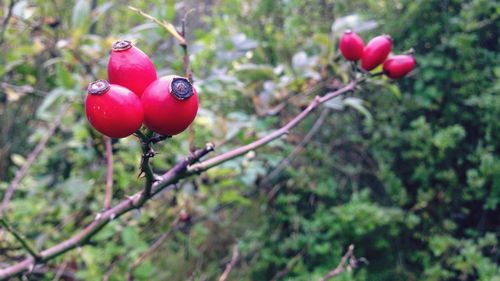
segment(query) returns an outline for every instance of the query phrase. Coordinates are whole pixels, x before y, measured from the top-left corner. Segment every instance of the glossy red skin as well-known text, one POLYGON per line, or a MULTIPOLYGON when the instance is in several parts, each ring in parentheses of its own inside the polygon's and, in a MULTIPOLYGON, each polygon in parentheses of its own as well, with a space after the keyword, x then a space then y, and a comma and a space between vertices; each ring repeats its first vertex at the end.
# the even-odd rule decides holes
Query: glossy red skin
POLYGON ((126 50, 117 51, 113 49, 108 64, 108 78, 110 83, 120 85, 126 87, 140 97, 141 97, 143 92, 151 83, 157 79, 157 74, 153 63, 147 55, 135 46, 133 46, 126 50))
POLYGON ((85 105, 87 119, 95 129, 104 135, 114 138, 122 138, 130 135, 140 128, 144 119, 144 114, 141 101, 135 94, 126 88, 118 85, 111 84, 109 90, 104 93, 99 95, 93 94, 87 94, 85 105))
POLYGON ((385 74, 389 77, 393 79, 397 79, 401 78, 405 76, 415 68, 416 61, 413 56, 409 55, 397 55, 391 57, 384 62, 383 69, 385 74))
POLYGON ((183 222, 186 222, 190 220, 190 217, 188 213, 184 211, 181 211, 179 215, 179 220, 183 222))
POLYGON ((351 61, 357 61, 362 57, 364 48, 364 43, 362 39, 359 35, 349 30, 344 32, 344 33, 340 40, 339 47, 340 50, 345 59, 351 61))
POLYGON ((172 136, 183 132, 192 123, 196 116, 198 109, 198 96, 194 87, 192 96, 185 100, 180 100, 174 97, 171 93, 171 85, 173 78, 178 76, 169 75, 161 78, 152 83, 144 92, 141 98, 145 114, 144 123, 148 128, 157 133, 164 136, 172 136))
POLYGON ((389 36, 385 35, 381 35, 373 38, 367 44, 364 49, 361 61, 361 66, 364 70, 369 71, 375 68, 384 62, 390 53, 392 49, 392 42, 389 36))

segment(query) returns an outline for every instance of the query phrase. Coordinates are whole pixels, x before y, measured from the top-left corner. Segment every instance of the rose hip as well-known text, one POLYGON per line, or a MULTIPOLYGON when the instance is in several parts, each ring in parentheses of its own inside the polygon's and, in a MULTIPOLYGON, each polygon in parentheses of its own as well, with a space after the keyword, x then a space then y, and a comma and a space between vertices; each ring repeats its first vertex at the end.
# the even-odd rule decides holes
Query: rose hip
POLYGON ((339 47, 342 54, 346 60, 353 61, 357 61, 362 57, 364 48, 364 43, 362 39, 359 35, 354 32, 350 30, 346 30, 340 40, 339 47))
POLYGON ((382 35, 372 38, 367 44, 364 49, 361 61, 361 66, 364 70, 369 71, 375 68, 384 62, 388 56, 392 49, 392 39, 387 35, 382 35))
POLYGON ((127 88, 140 97, 145 89, 154 81, 157 79, 156 71, 153 63, 148 56, 129 41, 123 40, 114 43, 112 49, 110 59, 108 65, 108 77, 110 83, 120 85, 127 88))

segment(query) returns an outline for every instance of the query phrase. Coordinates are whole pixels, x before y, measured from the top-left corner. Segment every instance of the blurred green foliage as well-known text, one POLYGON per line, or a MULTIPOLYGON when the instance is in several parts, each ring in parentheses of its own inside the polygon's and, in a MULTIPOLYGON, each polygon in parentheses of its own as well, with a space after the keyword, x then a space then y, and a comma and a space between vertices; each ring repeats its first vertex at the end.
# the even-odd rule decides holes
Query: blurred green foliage
MULTIPOLYGON (((232 245, 239 246, 241 260, 229 275, 229 280, 270 280, 282 271, 281 280, 318 280, 337 265, 348 245, 355 244, 354 254, 370 262, 338 276, 337 280, 499 280, 500 124, 499 4, 495 1, 480 0, 376 1, 292 0, 158 1, 56 1, 16 0, 2 38, 0 60, 0 196, 66 102, 72 104, 59 127, 20 185, 5 216, 40 250, 66 239, 90 222, 102 208, 105 180, 104 144, 101 136, 89 127, 82 110, 86 84, 97 78, 105 78, 109 47, 116 38, 132 40, 153 59, 160 75, 182 72, 182 51, 167 32, 126 7, 130 5, 178 25, 188 10, 195 9, 186 17, 191 64, 202 105, 194 126, 196 146, 215 141, 219 153, 250 142, 287 122, 316 94, 322 94, 348 80, 349 65, 339 57, 336 45, 339 34, 347 27, 358 30, 365 40, 384 32, 393 36, 395 54, 414 47, 419 68, 408 78, 395 82, 380 78, 372 81, 350 97, 328 103, 331 114, 309 144, 274 178, 267 177, 305 136, 318 117, 311 117, 285 138, 179 184, 175 193, 161 194, 139 212, 133 212, 111 223, 96 236, 91 245, 62 255, 31 276, 35 280, 52 280, 63 264, 65 273, 82 280, 123 280, 138 257, 163 233, 169 231, 181 212, 187 212, 197 223, 179 223, 179 230, 171 232, 168 239, 131 273, 136 280, 216 280, 231 257, 232 245)), ((140 155, 139 143, 133 137, 114 141, 114 203, 141 188, 142 180, 137 178, 140 155)), ((189 152, 188 134, 184 133, 155 147, 161 153, 152 161, 157 172, 164 171, 189 152)), ((0 263, 3 267, 26 254, 9 234, 0 232, 0 263)), ((7 19, 9 1, 2 1, 0 18, 7 19)))

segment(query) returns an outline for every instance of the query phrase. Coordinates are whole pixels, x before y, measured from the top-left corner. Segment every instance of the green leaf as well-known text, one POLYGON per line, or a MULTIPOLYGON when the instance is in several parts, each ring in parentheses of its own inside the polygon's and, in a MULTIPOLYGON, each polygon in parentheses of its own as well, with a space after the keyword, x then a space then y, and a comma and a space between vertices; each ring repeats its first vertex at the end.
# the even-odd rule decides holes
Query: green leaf
POLYGON ((73 88, 75 84, 75 82, 72 76, 72 75, 63 64, 58 64, 56 68, 56 76, 58 84, 66 89, 73 88))
POLYGON ((90 0, 78 0, 75 5, 73 10, 72 17, 72 27, 76 29, 81 29, 86 25, 88 25, 90 14, 91 7, 90 2, 90 0))
POLYGON ((274 77, 273 67, 266 65, 244 64, 235 67, 236 73, 235 73, 240 80, 249 82, 253 81, 268 80, 272 80, 274 77))
POLYGON ((252 202, 248 199, 244 197, 238 192, 234 190, 226 190, 222 193, 221 202, 224 203, 239 203, 244 205, 248 205, 252 202))
POLYGON ((361 113, 366 119, 369 124, 371 124, 373 120, 373 118, 371 114, 363 104, 363 100, 358 98, 350 97, 346 98, 343 100, 344 105, 351 107, 361 113))
POLYGON ((136 228, 132 227, 127 227, 123 230, 122 234, 122 238, 124 245, 128 247, 132 247, 136 245, 137 241, 141 241, 141 240, 138 233, 136 228))
POLYGON ((25 162, 26 161, 25 157, 21 156, 23 155, 16 154, 12 154, 11 157, 12 162, 16 165, 18 166, 22 166, 25 162))
POLYGON ((143 279, 145 280, 152 276, 156 271, 155 267, 153 266, 151 262, 145 262, 143 263, 135 269, 134 274, 134 276, 142 280, 143 279))

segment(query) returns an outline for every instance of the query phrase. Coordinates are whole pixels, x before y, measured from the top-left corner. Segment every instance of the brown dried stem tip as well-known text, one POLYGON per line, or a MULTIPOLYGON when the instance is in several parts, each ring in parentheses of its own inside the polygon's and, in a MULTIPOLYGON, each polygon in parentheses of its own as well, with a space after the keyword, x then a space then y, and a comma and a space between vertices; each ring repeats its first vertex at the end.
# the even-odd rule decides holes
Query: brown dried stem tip
POLYGON ((192 85, 186 78, 182 78, 181 77, 177 78, 174 78, 172 81, 171 88, 171 92, 175 98, 176 98, 180 100, 185 100, 192 96, 194 94, 192 85))
POLYGON ((386 34, 382 34, 382 36, 383 36, 389 40, 391 42, 393 42, 393 39, 390 35, 386 34))
POLYGON ((404 53, 405 55, 409 55, 413 56, 415 52, 414 48, 411 48, 405 52, 404 53))
POLYGON ((101 95, 109 90, 110 86, 110 84, 105 80, 97 80, 89 84, 88 89, 87 87, 88 94, 97 95, 101 95))
POLYGON ((125 40, 120 40, 113 43, 112 48, 113 51, 122 51, 130 49, 132 46, 132 45, 131 41, 125 40))

